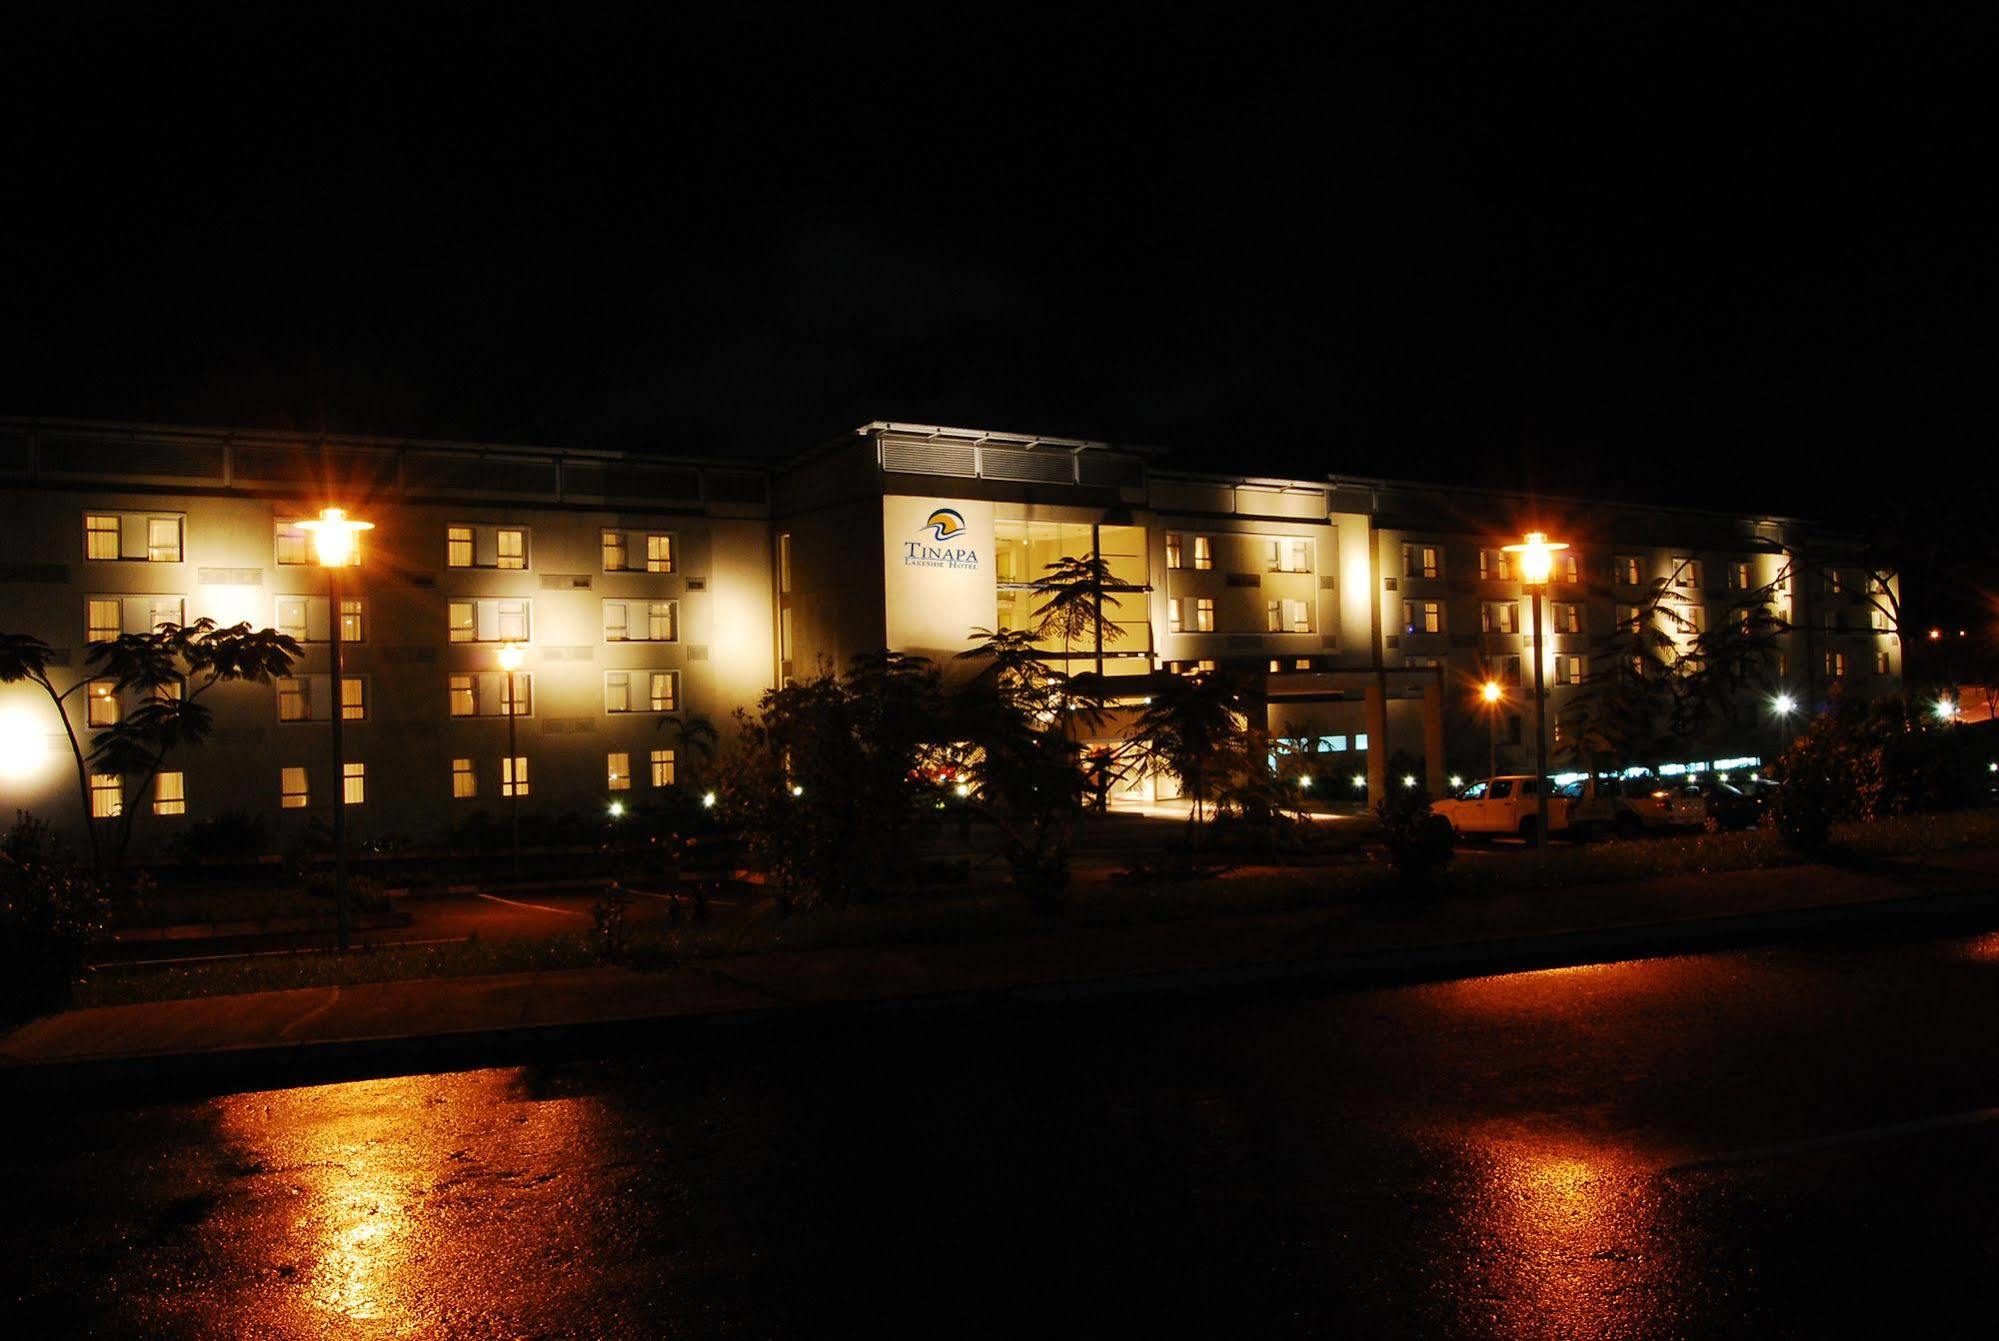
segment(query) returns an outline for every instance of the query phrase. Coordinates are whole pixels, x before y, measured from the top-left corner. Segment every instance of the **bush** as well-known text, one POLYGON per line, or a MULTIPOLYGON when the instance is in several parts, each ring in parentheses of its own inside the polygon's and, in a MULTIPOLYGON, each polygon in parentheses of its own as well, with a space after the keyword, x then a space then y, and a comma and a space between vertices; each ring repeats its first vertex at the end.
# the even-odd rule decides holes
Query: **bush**
POLYGON ((1397 787, 1377 805, 1376 810, 1394 869, 1410 884, 1422 885, 1452 860, 1455 854, 1455 833, 1449 821, 1431 811, 1429 797, 1421 789, 1397 787))
POLYGON ((107 933, 106 905, 102 889, 52 838, 47 825, 22 812, 0 843, 0 1019, 9 1022, 64 1007, 87 964, 89 951, 107 933))
POLYGON ((1802 853, 1819 854, 1830 845, 1832 824, 1841 821, 1872 822, 1898 815, 1958 809, 1974 800, 1977 794, 1962 728, 1938 722, 1907 701, 1897 698, 1870 702, 1840 701, 1812 721, 1777 764, 1782 784, 1771 806, 1772 820, 1787 843, 1802 853))
POLYGON ((196 865, 205 860, 244 860, 259 857, 267 850, 269 841, 268 827, 263 816, 240 811, 229 811, 195 823, 172 839, 167 846, 168 854, 183 865, 196 865))

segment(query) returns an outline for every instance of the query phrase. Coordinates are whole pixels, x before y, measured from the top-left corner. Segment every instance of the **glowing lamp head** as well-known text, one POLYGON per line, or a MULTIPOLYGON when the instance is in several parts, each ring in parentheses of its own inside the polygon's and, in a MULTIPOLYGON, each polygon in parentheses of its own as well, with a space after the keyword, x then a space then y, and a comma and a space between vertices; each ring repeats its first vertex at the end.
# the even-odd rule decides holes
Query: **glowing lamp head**
POLYGON ((961 782, 955 785, 954 790, 955 795, 960 798, 968 797, 971 793, 971 788, 969 784, 961 782))
POLYGON ((1462 787, 1464 781, 1462 775, 1452 774, 1449 779, 1450 786, 1454 789, 1462 787))
POLYGON ((312 537, 318 562, 324 567, 348 566, 353 562, 356 536, 359 532, 375 528, 373 523, 350 518, 342 508, 330 507, 323 510, 318 518, 299 521, 295 525, 312 537))
POLYGON ((1527 585, 1542 585, 1548 582, 1552 572, 1554 553, 1569 547, 1565 542, 1550 542, 1544 532, 1529 532, 1522 543, 1504 546, 1505 552, 1519 555, 1521 578, 1527 585))
POLYGON ((717 799, 717 793, 711 790, 704 793, 701 800, 701 803, 704 809, 711 809, 715 806, 717 799))
POLYGON ((1958 710, 1957 704, 1952 700, 1947 698, 1943 698, 1938 700, 1934 707, 1934 713, 1939 721, 1951 721, 1957 716, 1958 710))
POLYGON ((1496 704, 1502 697, 1502 686, 1496 681, 1488 680, 1481 686, 1481 697, 1486 704, 1496 704))
POLYGON ((623 803, 619 801, 612 801, 608 808, 610 816, 615 819, 623 816, 625 812, 625 808, 623 803))
POLYGON ((10 709, 0 713, 0 777, 22 781, 32 778, 41 771, 49 757, 47 733, 26 710, 10 709))
POLYGON ((1352 783, 1355 788, 1364 788, 1366 784, 1366 778, 1364 774, 1357 773, 1352 776, 1352 783))
POLYGON ((805 789, 800 785, 794 785, 790 790, 790 794, 794 797, 802 797, 805 789))
POLYGON ((507 643, 498 650, 496 657, 499 667, 508 672, 513 672, 519 669, 525 659, 525 648, 519 643, 507 643))
POLYGON ((1788 694, 1780 694, 1775 697, 1772 702, 1773 711, 1779 716, 1786 717, 1795 712, 1797 706, 1794 698, 1788 694))

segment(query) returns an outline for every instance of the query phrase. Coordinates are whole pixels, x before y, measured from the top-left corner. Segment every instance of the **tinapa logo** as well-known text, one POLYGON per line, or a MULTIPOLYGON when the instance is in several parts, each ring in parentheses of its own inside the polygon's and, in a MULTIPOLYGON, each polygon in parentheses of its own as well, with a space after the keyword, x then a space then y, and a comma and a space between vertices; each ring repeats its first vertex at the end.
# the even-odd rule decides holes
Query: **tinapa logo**
POLYGON ((979 565, 977 552, 967 544, 953 543, 968 535, 968 527, 962 514, 954 508, 937 507, 917 529, 917 535, 925 538, 904 541, 904 565, 912 567, 924 567, 976 572, 979 565))
POLYGON ((952 539, 964 533, 967 529, 963 516, 956 510, 949 508, 938 508, 932 512, 924 525, 919 529, 928 533, 932 539, 940 542, 952 539))

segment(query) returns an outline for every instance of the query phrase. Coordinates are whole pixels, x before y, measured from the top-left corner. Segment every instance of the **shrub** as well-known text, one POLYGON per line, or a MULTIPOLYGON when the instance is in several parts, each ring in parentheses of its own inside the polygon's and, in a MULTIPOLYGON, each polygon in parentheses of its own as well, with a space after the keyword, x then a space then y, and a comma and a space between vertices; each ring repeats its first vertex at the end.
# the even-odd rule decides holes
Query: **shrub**
POLYGON ((1961 728, 1936 721, 1900 698, 1869 702, 1841 701, 1813 720, 1778 763, 1782 785, 1771 805, 1772 820, 1787 843, 1800 852, 1816 854, 1830 846, 1832 824, 1841 821, 1871 822, 1897 815, 1958 809, 1976 797, 1961 728))
POLYGON ((1394 869, 1410 884, 1423 885, 1455 857, 1455 835, 1449 820, 1432 812, 1427 794, 1419 788, 1395 787, 1375 808, 1394 869))
POLYGON ((263 816, 240 811, 230 811, 197 822, 171 840, 167 846, 168 854, 183 865, 196 865, 205 860, 244 860, 260 856, 267 850, 269 841, 268 827, 263 816))
POLYGON ((106 933, 106 906, 102 889, 53 839, 46 824, 22 812, 0 843, 0 1019, 12 1021, 63 1007, 88 963, 88 952, 106 933))

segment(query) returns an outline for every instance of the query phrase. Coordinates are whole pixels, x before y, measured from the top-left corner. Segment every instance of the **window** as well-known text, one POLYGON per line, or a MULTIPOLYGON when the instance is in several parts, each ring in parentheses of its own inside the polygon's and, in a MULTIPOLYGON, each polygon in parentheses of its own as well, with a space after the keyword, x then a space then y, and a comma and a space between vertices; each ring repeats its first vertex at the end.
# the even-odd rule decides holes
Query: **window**
POLYGON ((1837 597, 1843 595, 1845 590, 1842 575, 1837 569, 1828 569, 1825 574, 1824 588, 1827 596, 1837 597))
POLYGON ((603 602, 604 635, 606 642, 639 641, 672 642, 678 639, 678 601, 664 600, 613 600, 603 602))
POLYGON ((607 754, 607 788, 612 791, 620 791, 629 790, 631 783, 629 753, 616 752, 607 754))
POLYGON ((1753 583, 1751 561, 1735 561, 1730 563, 1728 570, 1728 589, 1736 591, 1749 590, 1753 583))
POLYGON ((359 805, 365 803, 366 783, 366 765, 361 762, 348 762, 343 765, 343 804, 348 806, 359 805))
POLYGON ((1893 632, 1890 611, 1879 606, 1871 606, 1870 611, 1870 620, 1871 628, 1876 632, 1893 632))
POLYGON ((1482 632, 1488 634, 1515 634, 1519 632, 1518 617, 1518 606, 1516 602, 1486 602, 1481 605, 1482 632))
POLYGON ((676 778, 675 752, 671 749, 655 749, 650 752, 650 765, 651 785, 655 787, 674 786, 676 778))
POLYGON ((1479 575, 1482 580, 1508 581, 1513 579, 1512 555, 1500 548, 1482 548, 1479 552, 1479 575))
POLYGON ((793 635, 793 611, 788 605, 780 613, 779 629, 780 639, 780 660, 788 664, 792 659, 793 635))
POLYGON ((1690 635, 1699 635, 1705 632, 1705 607, 1696 605, 1683 607, 1678 611, 1683 631, 1690 635))
POLYGON ((1178 570, 1184 567, 1183 537, 1180 533, 1169 532, 1165 534, 1166 566, 1169 570, 1178 570))
POLYGON ((281 807, 288 809, 306 808, 309 803, 307 772, 303 766, 286 766, 281 769, 281 807))
POLYGON ((1846 659, 1845 652, 1834 652, 1824 653, 1825 677, 1829 680, 1840 680, 1845 677, 1846 669, 1846 659))
POLYGON ((476 715, 476 701, 473 675, 469 673, 452 673, 449 677, 449 712, 452 717, 468 717, 476 715))
POLYGON ((525 671, 499 674, 500 695, 499 716, 518 716, 532 714, 532 674, 525 671))
POLYGON ((1212 537, 1196 535, 1194 539, 1194 558, 1193 567, 1197 570, 1212 570, 1214 565, 1212 537))
POLYGON ((367 715, 367 683, 364 677, 343 676, 341 682, 342 720, 365 720, 367 715))
POLYGON ((1676 567, 1674 583, 1677 587, 1698 589, 1702 584, 1702 565, 1700 560, 1693 558, 1680 558, 1675 560, 1676 567))
POLYGON ((1580 580, 1579 556, 1574 549, 1559 551, 1553 555, 1552 581, 1573 584, 1580 580))
POLYGON ((450 525, 447 529, 447 566, 455 568, 468 568, 474 565, 474 535, 471 527, 450 525))
POLYGON ((502 797, 524 796, 530 794, 530 783, 527 757, 523 756, 502 757, 502 797))
POLYGON ((1173 597, 1168 600, 1169 632, 1178 633, 1183 631, 1183 619, 1182 598, 1173 597))
POLYGON ((364 623, 363 602, 359 599, 341 599, 341 619, 340 638, 345 643, 358 643, 364 641, 365 627, 364 623))
POLYGON ((621 531, 604 530, 601 535, 602 570, 606 572, 626 571, 629 567, 627 539, 625 533, 621 531))
POLYGON ((156 776, 152 811, 157 815, 169 816, 186 814, 186 804, 183 771, 163 771, 156 776))
POLYGON ((1519 686, 1522 682, 1521 659, 1518 655, 1507 655, 1488 660, 1486 678, 1498 680, 1501 684, 1509 686, 1519 686))
POLYGON ((1644 607, 1637 605, 1618 605, 1618 624, 1619 628, 1632 633, 1642 632, 1645 620, 1644 607))
POLYGON ((677 672, 655 671, 649 674, 650 689, 649 700, 651 710, 657 712, 672 712, 677 710, 677 672))
POLYGON ((148 601, 148 624, 144 632, 154 632, 163 625, 180 625, 184 623, 184 600, 179 597, 154 597, 148 601))
POLYGON ((87 640, 91 642, 104 642, 117 638, 121 631, 121 605, 117 599, 89 599, 87 603, 87 640))
POLYGON ((1215 672, 1216 662, 1207 658, 1199 660, 1185 660, 1168 663, 1168 669, 1175 673, 1189 676, 1215 672))
POLYGON ((451 763, 452 795, 454 799, 471 799, 477 797, 477 781, 472 759, 468 758, 454 758, 451 763))
POLYGON ((1274 538, 1265 541, 1265 571, 1302 573, 1311 571, 1312 545, 1310 539, 1300 538, 1279 539, 1274 538))
POLYGON ((1580 604, 1565 602, 1550 603, 1549 609, 1553 632, 1564 634, 1576 634, 1582 632, 1582 608, 1580 604))
POLYGON ((518 642, 527 640, 529 623, 528 602, 521 600, 503 600, 497 602, 498 637, 503 642, 518 642))
POLYGON ((605 602, 603 607, 604 639, 608 642, 616 642, 627 641, 629 636, 629 619, 627 602, 605 602))
POLYGON ((1201 632, 1212 632, 1214 628, 1214 600, 1208 597, 1197 597, 1195 601, 1195 630, 1201 632))
POLYGON ((1429 545, 1405 544, 1403 548, 1403 569, 1405 578, 1436 578, 1441 574, 1440 547, 1429 545))
POLYGON ((276 603, 276 625, 280 633, 300 641, 308 640, 308 598, 296 597, 279 597, 276 603))
POLYGON ((1891 654, 1883 649, 1875 653, 1875 674, 1883 676, 1891 675, 1891 654))
POLYGON ((280 677, 277 682, 279 720, 285 722, 309 720, 310 710, 309 682, 305 678, 291 677, 280 677))
POLYGON ((646 536, 647 554, 647 571, 654 573, 668 573, 674 571, 673 539, 671 535, 654 533, 646 536))
POLYGON ((611 671, 605 673, 605 711, 610 714, 632 712, 630 694, 630 673, 622 671, 611 671))
POLYGON ((1584 678, 1583 659, 1580 655, 1563 655, 1554 657, 1554 684, 1559 685, 1571 685, 1580 684, 1584 678))
POLYGON ((176 517, 154 517, 147 520, 147 557, 149 562, 164 563, 177 563, 182 561, 182 521, 176 517))
POLYGON ((1636 586, 1644 584, 1642 556, 1622 554, 1615 556, 1613 563, 1613 574, 1616 582, 1621 585, 1636 586))
POLYGON ((524 599, 453 599, 448 604, 448 640, 455 643, 488 642, 526 642, 532 637, 531 601, 524 599))
POLYGON ((789 594, 792 589, 791 560, 791 533, 781 533, 779 537, 779 590, 781 594, 789 594))
POLYGON ((92 773, 89 780, 92 818, 114 818, 122 815, 122 794, 121 779, 117 774, 105 773, 92 773))
POLYGON ((1302 600, 1285 599, 1266 602, 1267 630, 1273 632, 1309 632, 1311 628, 1308 603, 1302 600))
POLYGON ((120 543, 121 529, 119 517, 109 514, 86 514, 85 520, 86 536, 86 559, 91 560, 117 560, 120 556, 120 543))
POLYGON ((276 525, 274 547, 275 562, 281 566, 302 566, 312 562, 312 557, 308 544, 306 532, 296 525, 280 523, 276 525))
POLYGON ((527 567, 526 548, 526 533, 521 529, 503 528, 496 531, 497 552, 495 567, 504 570, 522 570, 527 567))
POLYGON ((1441 633, 1442 629, 1441 607, 1438 601, 1404 601, 1404 633, 1412 635, 1441 633))
POLYGON ((457 524, 447 526, 447 565, 452 568, 479 568, 503 570, 525 570, 529 565, 529 534, 526 528, 512 526, 457 524))
POLYGON ((476 640, 476 603, 469 601, 451 601, 449 607, 448 641, 453 642, 469 642, 476 640))
POLYGON ((119 720, 120 707, 115 680, 99 679, 91 682, 87 692, 87 725, 93 728, 110 727, 119 720))

